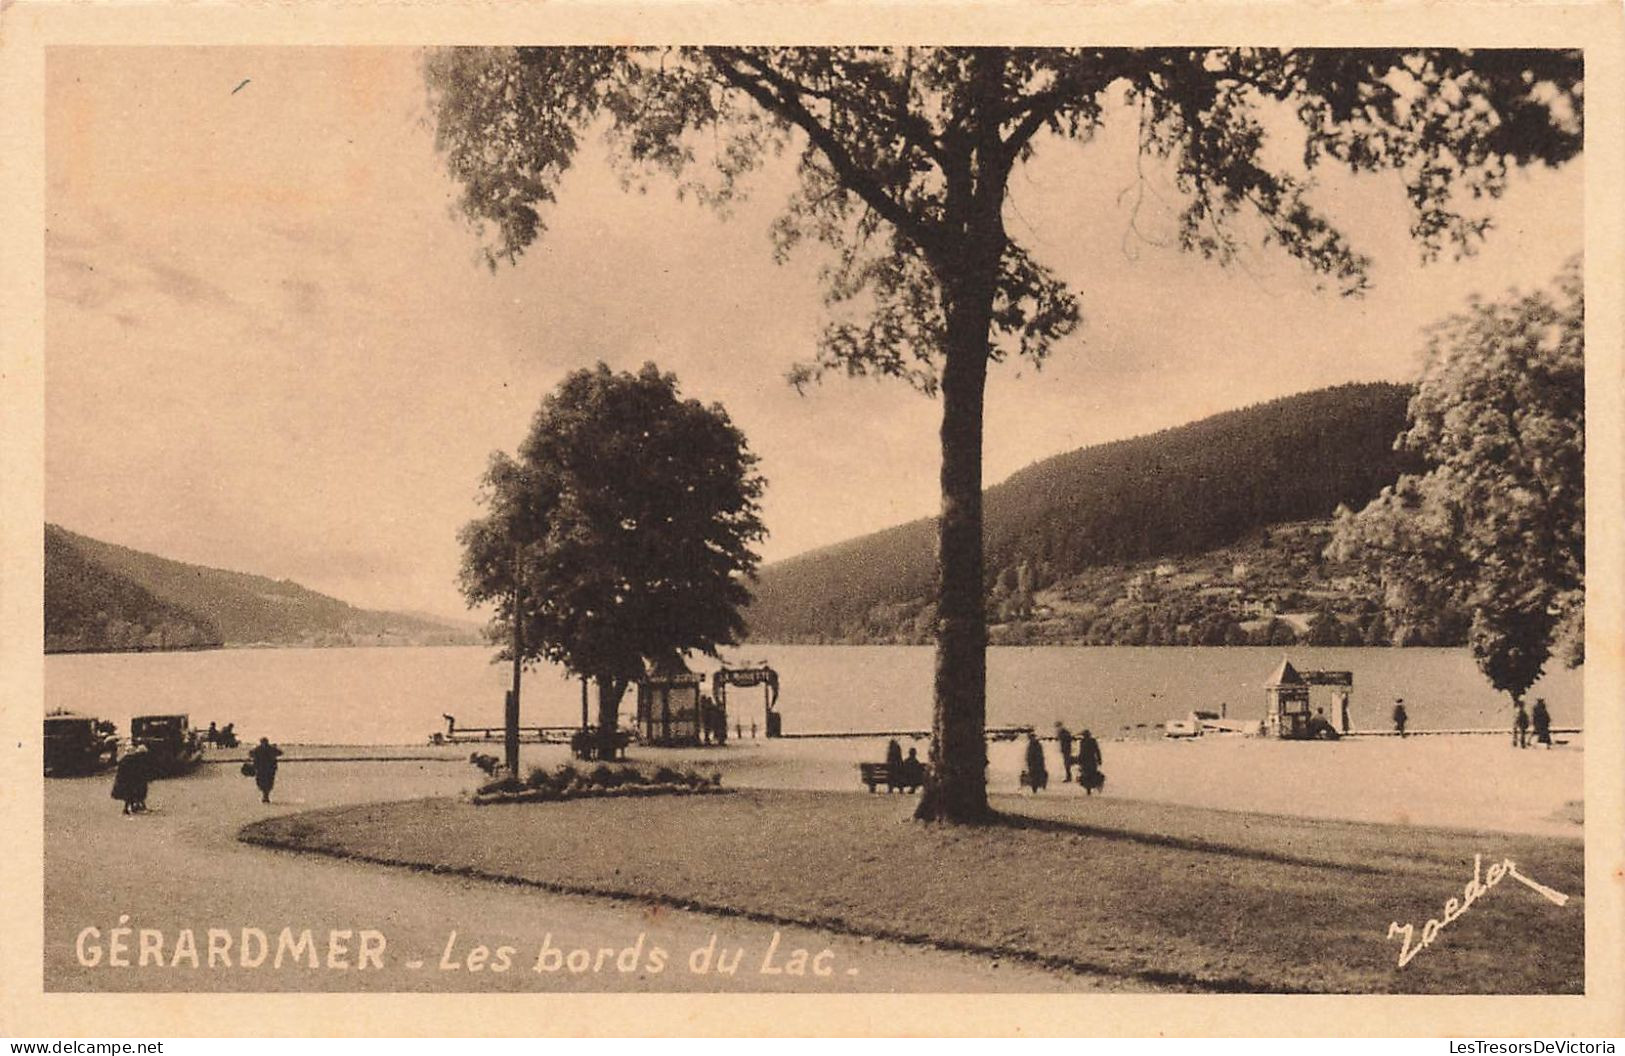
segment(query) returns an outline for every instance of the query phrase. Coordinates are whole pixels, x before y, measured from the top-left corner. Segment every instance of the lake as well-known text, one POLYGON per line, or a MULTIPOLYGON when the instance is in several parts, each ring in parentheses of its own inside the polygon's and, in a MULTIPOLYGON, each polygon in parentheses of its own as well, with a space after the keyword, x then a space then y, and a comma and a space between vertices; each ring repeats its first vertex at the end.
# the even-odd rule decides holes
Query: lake
MULTIPOLYGON (((500 725, 510 666, 492 664, 486 647, 241 649, 173 653, 52 655, 45 658, 45 709, 63 708, 116 721, 124 734, 134 714, 188 712, 196 724, 235 722, 240 736, 294 743, 422 744, 450 712, 465 726, 500 725)), ((1004 647, 989 650, 989 724, 1032 724, 1047 730, 1056 719, 1109 736, 1128 726, 1162 722, 1199 708, 1247 718, 1263 717, 1263 686, 1284 656, 1298 667, 1354 671, 1352 718, 1355 728, 1387 728, 1393 700, 1404 697, 1413 729, 1510 726, 1510 705, 1480 675, 1466 650, 1356 648, 1004 647)), ((929 646, 761 646, 734 651, 735 658, 770 661, 781 674, 780 708, 787 733, 928 728, 934 652, 929 646)), ((527 725, 570 725, 580 720, 580 685, 553 668, 525 674, 522 721, 527 725)), ((1546 698, 1557 726, 1582 726, 1582 672, 1555 668, 1531 692, 1546 698)), ((730 720, 761 723, 763 690, 731 689, 730 720)), ((622 704, 628 719, 635 702, 630 692, 622 704)), ((708 660, 695 666, 709 674, 717 666, 708 660)))

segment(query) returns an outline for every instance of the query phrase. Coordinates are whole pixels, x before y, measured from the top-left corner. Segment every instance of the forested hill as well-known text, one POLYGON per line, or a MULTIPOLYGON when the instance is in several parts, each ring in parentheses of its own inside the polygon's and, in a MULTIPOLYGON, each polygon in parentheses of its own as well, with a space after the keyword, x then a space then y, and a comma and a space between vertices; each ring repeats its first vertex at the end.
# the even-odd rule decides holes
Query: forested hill
MULTIPOLYGON (((1035 593, 1095 569, 1178 555, 1195 555, 1241 541, 1271 525, 1328 518, 1341 502, 1357 509, 1398 477, 1403 459, 1392 447, 1405 425, 1410 387, 1378 383, 1344 385, 1272 401, 1145 436, 1073 451, 1032 465, 985 492, 985 530, 989 597, 1035 593)), ((765 567, 748 614, 750 638, 759 641, 923 640, 935 587, 935 521, 924 519, 765 567)))
POLYGON ((46 652, 86 652, 244 645, 471 644, 480 641, 478 631, 414 616, 361 609, 288 581, 182 563, 82 536, 50 524, 45 526, 44 616, 46 652))

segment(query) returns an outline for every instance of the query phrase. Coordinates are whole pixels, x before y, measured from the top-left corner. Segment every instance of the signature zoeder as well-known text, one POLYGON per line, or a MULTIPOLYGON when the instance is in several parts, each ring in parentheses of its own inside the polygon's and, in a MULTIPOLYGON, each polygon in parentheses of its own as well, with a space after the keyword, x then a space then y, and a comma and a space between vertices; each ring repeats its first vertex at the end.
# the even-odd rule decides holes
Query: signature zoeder
POLYGON ((1398 960, 1398 967, 1404 967, 1420 952, 1432 945, 1444 927, 1461 917, 1480 898, 1505 878, 1510 877, 1525 885, 1558 906, 1566 905, 1568 896, 1535 881, 1519 872, 1514 861, 1508 858, 1490 865, 1487 871, 1482 871, 1482 855, 1475 855, 1474 877, 1464 886, 1462 898, 1448 898, 1441 918, 1430 918, 1422 928, 1420 940, 1413 943, 1415 936, 1414 925, 1391 922, 1386 938, 1402 937, 1402 947, 1398 960))

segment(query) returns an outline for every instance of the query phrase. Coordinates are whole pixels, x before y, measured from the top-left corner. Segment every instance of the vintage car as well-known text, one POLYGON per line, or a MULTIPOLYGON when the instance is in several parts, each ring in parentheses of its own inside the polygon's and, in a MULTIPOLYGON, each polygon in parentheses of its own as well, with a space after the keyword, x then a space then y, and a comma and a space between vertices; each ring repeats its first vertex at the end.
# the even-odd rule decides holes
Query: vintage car
POLYGON ((184 771, 197 764, 203 755, 202 740, 199 732, 190 726, 189 716, 184 714, 137 716, 131 720, 130 735, 132 746, 143 746, 148 750, 151 770, 156 774, 172 774, 184 771))
POLYGON ((44 773, 49 776, 77 773, 91 773, 117 761, 118 742, 115 725, 90 716, 61 712, 45 716, 44 722, 44 773))

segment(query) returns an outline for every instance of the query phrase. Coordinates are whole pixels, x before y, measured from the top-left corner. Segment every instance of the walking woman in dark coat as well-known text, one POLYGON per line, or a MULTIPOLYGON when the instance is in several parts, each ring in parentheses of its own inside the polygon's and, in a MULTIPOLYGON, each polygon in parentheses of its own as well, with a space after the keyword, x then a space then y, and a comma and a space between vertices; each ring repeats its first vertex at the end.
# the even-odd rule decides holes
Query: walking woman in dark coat
POLYGON ((150 777, 146 747, 138 745, 118 761, 110 797, 123 801, 123 814, 130 815, 144 811, 150 777))
POLYGON ((279 748, 269 743, 268 738, 262 737, 258 745, 249 754, 253 764, 256 783, 262 795, 262 803, 270 803, 270 794, 274 786, 278 764, 278 757, 282 754, 279 748))
POLYGON ((1098 742, 1089 730, 1085 729, 1079 737, 1077 751, 1078 783, 1086 789, 1086 794, 1092 795, 1094 791, 1103 789, 1105 779, 1101 769, 1102 755, 1098 742))
POLYGON ((1046 788, 1048 779, 1042 744, 1033 733, 1029 733, 1026 748, 1026 768, 1021 775, 1021 784, 1032 789, 1035 793, 1046 788))

